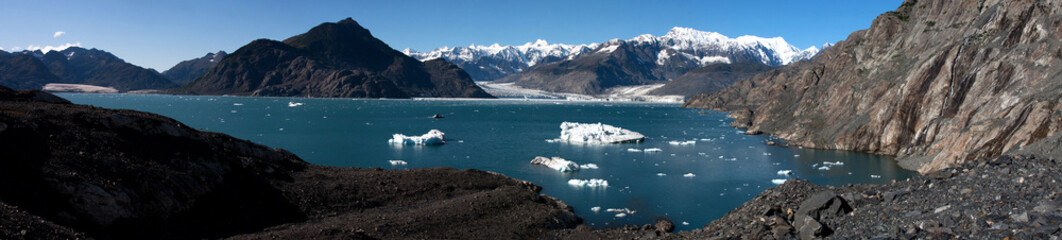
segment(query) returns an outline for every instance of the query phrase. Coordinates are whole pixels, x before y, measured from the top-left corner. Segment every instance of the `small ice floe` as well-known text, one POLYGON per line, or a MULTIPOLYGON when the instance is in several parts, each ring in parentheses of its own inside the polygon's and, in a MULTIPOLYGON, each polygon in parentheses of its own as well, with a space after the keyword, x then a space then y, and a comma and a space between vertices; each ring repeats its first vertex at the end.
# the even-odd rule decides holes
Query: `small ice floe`
POLYGON ((573 186, 580 187, 586 187, 595 188, 599 187, 603 188, 608 186, 608 182, 602 179, 598 179, 594 178, 596 179, 590 179, 586 180, 580 179, 569 179, 568 184, 573 186))
POLYGON ((600 212, 601 208, 600 206, 593 206, 595 207, 591 207, 590 210, 594 212, 595 213, 596 213, 600 212))
POLYGON ((645 152, 660 152, 663 150, 659 148, 648 148, 643 150, 645 152))
POLYGON ((777 170, 777 175, 779 175, 788 176, 792 174, 792 170, 779 170, 778 172, 777 170))
POLYGON ((241 103, 233 103, 233 106, 242 106, 245 104, 241 103))
POLYGON ((593 163, 589 163, 587 164, 579 165, 579 168, 582 169, 597 169, 599 168, 598 165, 597 165, 593 163))
POLYGON ((561 136, 556 141, 572 143, 587 143, 591 144, 610 143, 635 143, 644 141, 645 136, 636 132, 606 124, 598 123, 591 124, 587 123, 566 122, 562 122, 560 126, 561 130, 561 136))
POLYGON ((692 145, 696 144, 696 141, 669 141, 668 143, 671 145, 676 145, 681 146, 692 145))
POLYGON ((420 136, 408 136, 401 134, 393 134, 393 138, 388 140, 390 144, 411 145, 441 145, 445 143, 445 138, 444 133, 440 131, 435 129, 431 129, 428 133, 420 136))
POLYGON ((766 156, 770 156, 773 154, 771 153, 765 152, 763 153, 762 154, 762 155, 766 156))
POLYGON ((776 185, 780 185, 786 182, 789 179, 772 179, 771 182, 776 185))
POLYGON ((642 150, 640 149, 632 148, 628 148, 627 151, 630 152, 642 152, 642 150))
POLYGON ((289 102, 288 105, 290 107, 296 107, 304 105, 304 103, 296 102, 289 102))
POLYGON ((624 217, 628 215, 632 215, 636 213, 636 211, 631 210, 627 208, 620 209, 614 208, 610 208, 605 211, 608 212, 616 213, 615 217, 620 218, 624 217))
POLYGON ((581 168, 577 163, 558 157, 547 158, 547 157, 538 156, 531 160, 529 164, 535 165, 539 165, 546 166, 561 172, 570 172, 577 171, 581 168))
POLYGON ((826 171, 832 169, 828 166, 827 166, 823 165, 825 166, 821 166, 817 168, 817 170, 826 171))
POLYGON ((682 176, 684 177, 691 178, 696 176, 695 174, 691 173, 687 173, 682 176))
POLYGON ((871 178, 881 178, 881 176, 879 175, 870 175, 871 178))
POLYGON ((655 175, 660 176, 665 176, 668 174, 664 173, 658 173, 655 175))
POLYGON ((832 162, 827 161, 822 163, 822 164, 828 166, 842 166, 845 164, 842 162, 838 161, 832 162))
POLYGON ((406 161, 400 160, 389 160, 389 161, 392 166, 407 165, 408 163, 406 161))
POLYGON ((795 154, 795 155, 792 156, 794 157, 800 157, 800 155, 799 154, 795 154))
POLYGON ((681 224, 685 226, 691 225, 690 224, 690 223, 685 221, 684 220, 681 224))
POLYGON ((615 217, 618 218, 622 218, 627 216, 627 214, 625 213, 619 213, 615 214, 615 217))

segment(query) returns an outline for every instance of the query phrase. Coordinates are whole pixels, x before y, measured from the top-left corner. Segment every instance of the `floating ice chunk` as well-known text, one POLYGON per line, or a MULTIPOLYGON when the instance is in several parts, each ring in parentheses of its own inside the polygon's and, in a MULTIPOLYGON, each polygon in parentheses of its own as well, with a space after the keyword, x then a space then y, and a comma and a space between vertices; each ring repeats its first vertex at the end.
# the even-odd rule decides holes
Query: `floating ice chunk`
POLYGON ((571 143, 589 143, 593 144, 606 143, 631 143, 642 142, 646 137, 639 133, 605 124, 600 123, 590 124, 586 123, 562 122, 560 126, 561 130, 561 136, 556 140, 571 143))
POLYGON ((828 166, 843 166, 844 164, 844 163, 839 161, 833 162, 826 161, 821 164, 828 166))
POLYGON ((388 141, 392 144, 411 145, 440 145, 445 143, 444 133, 436 129, 432 129, 427 133, 423 135, 419 136, 408 136, 401 134, 393 134, 393 138, 388 141))
POLYGON ((241 106, 245 104, 242 103, 233 103, 233 106, 241 106))
POLYGON ((290 107, 296 107, 304 105, 304 103, 294 102, 289 102, 288 105, 290 107))
POLYGON ((871 178, 881 178, 881 176, 879 175, 870 175, 871 178))
POLYGON ((608 182, 606 180, 600 179, 590 179, 586 180, 580 179, 569 179, 568 184, 573 186, 580 187, 589 187, 594 188, 601 187, 603 188, 608 186, 608 182))
POLYGON ((789 179, 772 179, 771 182, 776 185, 780 185, 786 182, 789 179))
POLYGON ((617 218, 622 218, 627 216, 627 214, 625 213, 618 213, 614 216, 617 218))
POLYGON ((827 170, 829 170, 832 169, 828 166, 824 166, 826 165, 822 166, 821 166, 816 169, 820 170, 825 171, 827 170))
POLYGON ((627 151, 630 152, 642 152, 642 150, 640 149, 632 148, 628 148, 627 151))
POLYGON ((590 210, 596 213, 600 212, 601 208, 600 206, 593 206, 595 207, 591 207, 590 210))
POLYGON ((647 152, 660 152, 663 150, 659 148, 647 148, 649 149, 645 149, 642 151, 647 152))
POLYGON ((390 164, 393 166, 403 165, 407 165, 408 163, 406 161, 400 160, 389 160, 390 164))
POLYGON ((655 175, 660 176, 665 176, 668 174, 664 173, 658 173, 655 175))
POLYGON ((696 141, 669 141, 668 143, 671 145, 680 145, 678 146, 692 145, 696 144, 696 141))
POLYGON ((597 165, 593 163, 589 163, 587 164, 579 165, 579 168, 582 169, 597 169, 599 168, 598 165, 597 165))
POLYGON ((691 173, 687 173, 682 176, 684 177, 691 178, 696 176, 695 174, 691 173))
POLYGON ((683 220, 682 225, 686 226, 690 225, 690 223, 685 221, 684 222, 683 220))
POLYGON ((608 212, 619 213, 634 214, 637 212, 627 208, 617 209, 619 208, 610 208, 605 211, 608 212))
POLYGON ((580 167, 577 163, 558 157, 547 158, 547 157, 538 156, 531 160, 529 164, 536 165, 542 165, 563 172, 567 172, 578 171, 580 167))
POLYGON ((792 174, 792 170, 779 170, 778 172, 777 170, 777 175, 783 175, 787 176, 792 174))

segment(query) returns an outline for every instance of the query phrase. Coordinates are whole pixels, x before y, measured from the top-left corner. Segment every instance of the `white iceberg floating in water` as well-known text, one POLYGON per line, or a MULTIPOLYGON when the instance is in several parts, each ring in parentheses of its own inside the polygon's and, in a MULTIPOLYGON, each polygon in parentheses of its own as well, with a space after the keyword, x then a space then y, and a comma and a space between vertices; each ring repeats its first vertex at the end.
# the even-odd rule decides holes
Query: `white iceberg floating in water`
POLYGON ((783 175, 787 176, 792 174, 792 170, 779 170, 778 172, 777 170, 777 175, 783 175))
POLYGON ((580 166, 574 162, 566 160, 562 158, 558 157, 547 158, 547 157, 538 156, 531 160, 529 164, 536 165, 543 165, 561 172, 567 172, 578 171, 580 168, 580 166))
POLYGON ((647 152, 660 152, 663 150, 659 148, 647 148, 649 149, 645 149, 642 151, 647 152))
POLYGON ((828 166, 843 166, 844 164, 844 163, 839 161, 831 162, 826 161, 821 164, 828 166))
POLYGON ((632 148, 628 148, 627 151, 630 152, 642 152, 642 150, 640 149, 632 148))
POLYGON ((562 122, 560 126, 561 130, 561 136, 556 141, 572 143, 589 143, 593 144, 606 143, 633 143, 642 142, 646 137, 639 133, 625 129, 619 128, 611 125, 599 123, 591 124, 586 123, 562 122))
POLYGON ((406 165, 409 164, 405 161, 401 160, 389 160, 389 161, 392 166, 402 165, 406 165))
POLYGON ((684 177, 691 178, 696 176, 695 174, 691 173, 687 173, 682 176, 684 177))
POLYGON ((569 179, 568 184, 573 186, 580 187, 589 187, 594 188, 601 187, 603 188, 608 186, 608 182, 606 180, 600 179, 590 179, 586 180, 580 179, 569 179))
POLYGON ((870 175, 871 178, 881 178, 881 176, 879 175, 870 175))
POLYGON ((778 185, 780 185, 786 182, 789 179, 774 179, 770 181, 773 182, 771 183, 778 185))
POLYGON ((289 102, 288 105, 290 107, 296 107, 304 105, 304 103, 294 102, 289 102))
POLYGON ((408 136, 401 134, 394 134, 392 139, 389 139, 389 143, 393 144, 410 145, 440 145, 445 143, 444 133, 436 129, 432 129, 427 133, 423 135, 419 136, 408 136))
POLYGON ((826 165, 819 167, 816 169, 824 171, 832 169, 828 166, 824 166, 826 165))
POLYGON ((625 213, 618 213, 614 216, 617 218, 622 218, 627 216, 627 214, 625 213))
POLYGON ((669 141, 668 143, 671 145, 680 145, 678 146, 692 145, 696 144, 696 141, 669 141))
POLYGON ((660 176, 665 176, 668 174, 664 173, 658 173, 655 175, 660 176))
POLYGON ((596 213, 600 212, 601 208, 600 206, 593 206, 595 207, 591 207, 590 210, 596 213))
POLYGON ((579 168, 582 169, 597 169, 599 168, 598 165, 597 165, 593 163, 589 163, 587 164, 579 165, 579 168))
POLYGON ((683 220, 682 225, 686 226, 690 225, 690 223, 685 221, 684 222, 683 220))

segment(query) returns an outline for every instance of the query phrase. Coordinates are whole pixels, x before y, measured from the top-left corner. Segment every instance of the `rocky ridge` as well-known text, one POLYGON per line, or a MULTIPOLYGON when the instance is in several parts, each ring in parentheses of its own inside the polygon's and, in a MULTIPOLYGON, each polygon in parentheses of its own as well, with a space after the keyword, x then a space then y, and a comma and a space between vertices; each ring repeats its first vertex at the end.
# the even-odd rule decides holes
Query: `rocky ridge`
POLYGON ((224 57, 229 54, 224 51, 219 51, 216 53, 208 53, 202 57, 186 60, 179 63, 167 70, 162 72, 162 74, 178 85, 182 85, 192 81, 204 75, 212 68, 218 64, 224 57))
POLYGON ((457 97, 482 98, 492 97, 476 85, 469 76, 451 63, 443 61, 421 62, 389 47, 352 19, 348 18, 338 22, 321 24, 302 34, 291 37, 281 42, 265 39, 255 40, 229 55, 203 76, 172 92, 183 94, 326 97, 363 98, 457 97))
POLYGON ((471 45, 467 47, 444 47, 426 52, 420 52, 406 48, 403 53, 422 61, 427 61, 441 58, 454 63, 469 73, 474 81, 493 81, 524 70, 534 65, 554 62, 573 58, 578 55, 595 49, 598 44, 582 44, 578 45, 560 44, 552 44, 540 39, 531 44, 531 42, 517 46, 503 46, 497 43, 490 45, 471 45))
POLYGON ((895 10, 878 16, 869 29, 854 32, 847 39, 824 51, 810 61, 798 63, 752 77, 716 93, 700 95, 688 101, 684 106, 731 112, 737 120, 732 125, 748 129, 750 133, 766 132, 786 140, 795 145, 818 148, 860 151, 898 156, 901 166, 924 173, 977 159, 996 156, 1056 134, 1062 125, 1062 105, 1057 104, 1062 98, 1062 83, 1054 80, 1062 77, 1062 40, 1062 1, 1052 0, 920 1, 908 0, 895 10))

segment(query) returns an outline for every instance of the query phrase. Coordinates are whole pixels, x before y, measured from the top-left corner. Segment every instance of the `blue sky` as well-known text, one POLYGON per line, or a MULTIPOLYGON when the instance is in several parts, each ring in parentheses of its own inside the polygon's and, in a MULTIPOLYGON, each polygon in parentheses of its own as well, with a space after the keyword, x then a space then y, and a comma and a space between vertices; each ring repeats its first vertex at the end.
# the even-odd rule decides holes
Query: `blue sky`
POLYGON ((750 35, 785 38, 789 43, 801 48, 840 41, 853 31, 867 28, 875 17, 900 6, 901 0, 876 0, 866 1, 834 0, 718 1, 714 0, 638 1, 437 1, 426 0, 402 1, 184 1, 15 1, 0 2, 4 9, 0 15, 0 48, 9 52, 16 48, 56 46, 72 44, 109 51, 131 63, 163 71, 180 61, 220 50, 231 52, 255 39, 264 38, 279 40, 301 33, 323 22, 334 22, 350 16, 396 50, 408 48, 425 51, 444 46, 459 46, 492 44, 517 45, 541 39, 554 43, 578 44, 604 41, 615 38, 628 39, 641 34, 662 35, 675 26, 718 32, 731 37, 750 35))

